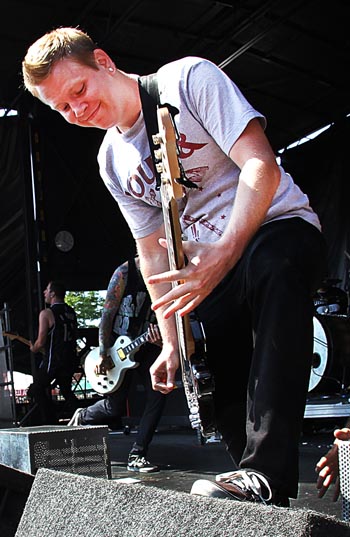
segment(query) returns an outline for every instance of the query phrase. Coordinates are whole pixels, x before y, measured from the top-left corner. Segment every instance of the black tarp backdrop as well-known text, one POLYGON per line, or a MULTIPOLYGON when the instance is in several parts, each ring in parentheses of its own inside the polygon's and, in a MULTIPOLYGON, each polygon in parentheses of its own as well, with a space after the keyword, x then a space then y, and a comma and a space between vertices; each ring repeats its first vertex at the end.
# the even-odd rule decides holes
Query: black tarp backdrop
MULTIPOLYGON (((11 330, 28 339, 36 338, 38 315, 43 305, 42 292, 50 279, 62 279, 69 291, 106 290, 111 275, 117 266, 135 252, 134 242, 115 202, 99 177, 96 155, 104 132, 93 129, 79 129, 68 124, 55 114, 40 105, 37 111, 35 120, 10 117, 0 118, 0 192, 0 238, 1 252, 0 275, 0 309, 6 303, 10 309, 11 330), (56 248, 54 238, 59 230, 69 230, 74 236, 74 246, 70 252, 61 252, 56 248), (32 181, 35 186, 35 201, 32 194, 32 181), (37 268, 40 262, 40 274, 37 268), (76 143, 77 135, 80 143, 76 143)), ((14 360, 15 370, 31 373, 30 351, 21 343, 14 342, 14 360)))
POLYGON ((348 162, 350 131, 350 118, 344 118, 344 120, 333 125, 314 139, 287 151, 281 157, 281 162, 284 167, 293 177, 296 182, 309 197, 311 205, 319 215, 328 246, 328 277, 342 280, 339 286, 348 292, 350 262, 345 252, 350 255, 350 212, 349 208, 350 198, 350 187, 348 162))
POLYGON ((11 318, 14 324, 18 325, 18 330, 26 330, 27 334, 29 316, 26 275, 27 254, 29 236, 27 228, 27 214, 26 191, 23 176, 23 161, 22 157, 23 137, 23 126, 18 117, 5 117, 0 120, 0 190, 1 194, 0 201, 0 260, 0 308, 6 303, 10 309, 11 318))
POLYGON ((59 114, 54 113, 46 107, 39 105, 36 116, 36 131, 39 138, 38 150, 41 154, 37 172, 42 181, 37 181, 37 197, 41 197, 46 243, 45 248, 46 258, 44 279, 62 278, 69 290, 94 290, 105 289, 115 268, 129 256, 134 244, 127 226, 114 200, 99 177, 97 158, 97 154, 104 132, 97 129, 83 129, 67 124, 59 114), (55 234, 61 230, 69 230, 74 238, 74 246, 70 252, 60 252, 55 245, 55 234))

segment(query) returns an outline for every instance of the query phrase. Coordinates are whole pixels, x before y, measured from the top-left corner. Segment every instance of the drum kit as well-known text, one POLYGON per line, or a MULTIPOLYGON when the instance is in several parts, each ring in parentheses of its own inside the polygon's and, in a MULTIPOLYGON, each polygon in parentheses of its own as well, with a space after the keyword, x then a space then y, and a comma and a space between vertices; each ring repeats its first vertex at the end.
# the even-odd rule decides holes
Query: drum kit
POLYGON ((313 298, 315 312, 313 319, 314 336, 313 349, 313 358, 309 384, 309 395, 320 394, 333 395, 346 392, 350 384, 350 351, 350 321, 348 299, 348 294, 337 286, 342 280, 327 278, 313 298))

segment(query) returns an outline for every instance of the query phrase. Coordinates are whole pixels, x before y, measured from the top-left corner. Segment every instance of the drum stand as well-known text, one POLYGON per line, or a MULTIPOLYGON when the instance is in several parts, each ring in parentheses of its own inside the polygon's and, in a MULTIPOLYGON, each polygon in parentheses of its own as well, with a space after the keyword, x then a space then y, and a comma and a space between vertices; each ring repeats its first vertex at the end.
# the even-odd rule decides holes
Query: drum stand
POLYGON ((345 291, 347 295, 348 299, 347 315, 349 316, 350 314, 350 255, 345 249, 344 253, 346 257, 346 274, 345 291))

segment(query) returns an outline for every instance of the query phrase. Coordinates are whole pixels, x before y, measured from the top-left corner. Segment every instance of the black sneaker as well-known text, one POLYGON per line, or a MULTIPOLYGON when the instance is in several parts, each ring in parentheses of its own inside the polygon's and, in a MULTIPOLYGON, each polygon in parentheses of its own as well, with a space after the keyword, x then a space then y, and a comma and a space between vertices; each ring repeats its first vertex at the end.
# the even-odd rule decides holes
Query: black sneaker
POLYGON ((214 482, 205 479, 201 479, 194 482, 191 489, 190 494, 193 495, 205 496, 205 497, 225 499, 236 499, 232 494, 221 486, 214 482))
POLYGON ((289 507, 289 498, 275 495, 272 490, 266 477, 258 472, 251 470, 238 470, 236 471, 223 473, 216 476, 216 482, 212 482, 207 480, 198 480, 193 484, 190 494, 218 498, 262 503, 267 505, 270 504, 278 505, 282 507, 289 507))
POLYGON ((144 456, 139 455, 135 454, 130 454, 132 455, 129 455, 127 466, 127 470, 132 471, 143 473, 148 473, 155 472, 159 471, 159 470, 158 466, 154 465, 153 465, 148 461, 146 460, 144 456))

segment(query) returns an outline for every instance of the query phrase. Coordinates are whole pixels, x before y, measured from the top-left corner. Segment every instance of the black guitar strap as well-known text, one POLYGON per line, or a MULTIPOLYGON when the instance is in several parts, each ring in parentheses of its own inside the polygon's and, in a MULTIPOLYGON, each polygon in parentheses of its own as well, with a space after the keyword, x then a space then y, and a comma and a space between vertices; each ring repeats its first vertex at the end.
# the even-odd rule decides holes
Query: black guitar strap
MULTIPOLYGON (((161 183, 161 175, 157 170, 154 152, 154 145, 152 135, 158 133, 157 107, 161 105, 159 96, 157 74, 151 74, 139 78, 139 89, 146 129, 149 141, 150 149, 154 167, 156 179, 156 189, 160 191, 161 183)), ((181 163, 180 162, 181 176, 178 180, 179 183, 189 188, 198 188, 198 186, 187 178, 181 163)), ((173 117, 179 112, 177 108, 167 103, 163 105, 166 106, 173 117)))
POLYGON ((152 135, 158 133, 157 107, 160 103, 158 88, 157 74, 155 73, 150 75, 139 77, 139 89, 143 113, 152 157, 156 179, 156 189, 160 190, 161 180, 160 174, 157 170, 152 135))

